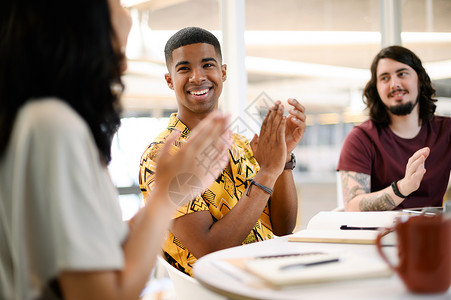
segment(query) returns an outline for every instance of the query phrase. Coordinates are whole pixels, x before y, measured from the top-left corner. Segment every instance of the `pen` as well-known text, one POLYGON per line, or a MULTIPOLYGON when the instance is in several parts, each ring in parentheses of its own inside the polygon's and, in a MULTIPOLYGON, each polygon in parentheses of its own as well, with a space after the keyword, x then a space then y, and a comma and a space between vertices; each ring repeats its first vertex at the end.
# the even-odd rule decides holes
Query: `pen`
POLYGON ((301 268, 313 266, 330 263, 337 262, 341 259, 338 258, 334 258, 330 259, 313 262, 307 263, 298 263, 285 265, 280 267, 279 270, 287 270, 295 268, 301 268))
POLYGON ((343 230, 378 230, 381 228, 377 227, 356 227, 345 225, 341 225, 340 229, 343 230))
POLYGON ((295 256, 314 255, 325 254, 322 252, 305 252, 303 253, 296 253, 280 254, 261 256, 256 256, 255 259, 261 259, 278 258, 295 256))

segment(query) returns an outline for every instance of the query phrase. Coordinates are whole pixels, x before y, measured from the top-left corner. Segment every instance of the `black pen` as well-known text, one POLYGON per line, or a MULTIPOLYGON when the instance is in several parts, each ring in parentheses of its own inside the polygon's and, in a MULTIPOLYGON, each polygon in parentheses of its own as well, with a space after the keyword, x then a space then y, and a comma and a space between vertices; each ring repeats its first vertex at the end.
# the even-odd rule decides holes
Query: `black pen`
POLYGON ((322 252, 304 252, 302 253, 296 253, 280 254, 270 255, 260 256, 256 256, 255 259, 264 259, 279 258, 297 256, 301 256, 314 255, 318 255, 325 254, 322 252))
POLYGON ((337 262, 341 259, 337 258, 333 258, 331 259, 323 260, 314 262, 306 263, 298 263, 285 265, 280 267, 279 270, 287 270, 295 268, 300 268, 307 267, 324 264, 330 263, 337 262))
POLYGON ((343 230, 378 230, 381 228, 377 227, 356 227, 345 225, 341 225, 340 229, 343 230))

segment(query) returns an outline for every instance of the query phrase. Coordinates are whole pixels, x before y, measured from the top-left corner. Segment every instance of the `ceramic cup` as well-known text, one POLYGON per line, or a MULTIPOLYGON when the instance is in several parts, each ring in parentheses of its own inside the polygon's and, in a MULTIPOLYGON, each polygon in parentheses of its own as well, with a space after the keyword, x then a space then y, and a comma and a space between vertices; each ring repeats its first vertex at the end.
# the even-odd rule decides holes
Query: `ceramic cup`
POLYGON ((451 284, 451 219, 441 215, 419 215, 417 216, 399 216, 392 227, 382 230, 378 235, 376 242, 379 253, 388 264, 400 277, 410 292, 416 293, 442 293, 447 291, 451 284), (381 243, 382 237, 392 231, 396 232, 397 239, 398 265, 394 265, 387 257, 383 251, 381 243))

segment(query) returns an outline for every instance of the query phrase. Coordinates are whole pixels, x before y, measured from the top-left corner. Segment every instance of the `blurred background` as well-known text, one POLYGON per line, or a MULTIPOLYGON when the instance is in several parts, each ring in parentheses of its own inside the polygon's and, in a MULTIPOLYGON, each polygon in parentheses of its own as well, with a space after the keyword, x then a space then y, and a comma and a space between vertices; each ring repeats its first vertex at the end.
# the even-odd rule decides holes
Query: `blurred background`
POLYGON ((133 18, 133 25, 127 49, 128 69, 124 77, 126 88, 123 99, 124 109, 122 125, 113 142, 113 160, 110 166, 112 177, 120 192, 120 200, 125 219, 130 218, 142 204, 138 183, 138 168, 141 155, 149 143, 166 127, 170 113, 178 111, 173 91, 167 87, 164 76, 167 71, 164 60, 163 48, 169 37, 184 26, 199 26, 213 32, 222 44, 223 62, 228 65, 228 76, 220 103, 223 111, 231 114, 239 133, 249 137, 258 130, 260 116, 274 100, 284 101, 290 97, 298 99, 307 109, 307 129, 300 145, 296 148, 297 166, 294 172, 299 198, 299 213, 298 228, 305 227, 309 219, 320 210, 331 210, 337 206, 336 174, 335 169, 343 140, 351 128, 367 118, 362 99, 362 90, 370 75, 369 68, 374 57, 382 47, 397 44, 407 47, 419 55, 437 90, 438 114, 451 116, 451 0, 206 0, 120 0, 128 8, 133 18))

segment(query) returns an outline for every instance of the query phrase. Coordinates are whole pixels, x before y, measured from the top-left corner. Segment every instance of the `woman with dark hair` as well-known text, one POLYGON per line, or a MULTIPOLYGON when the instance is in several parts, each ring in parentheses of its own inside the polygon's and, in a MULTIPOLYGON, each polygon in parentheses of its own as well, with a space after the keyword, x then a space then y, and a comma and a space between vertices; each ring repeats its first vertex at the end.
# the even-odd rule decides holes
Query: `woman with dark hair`
POLYGON ((216 114, 205 120, 182 150, 173 155, 168 154, 171 143, 177 138, 177 134, 168 138, 168 145, 159 157, 159 165, 156 171, 156 189, 149 194, 146 204, 133 219, 133 227, 122 222, 117 199, 117 192, 109 176, 107 166, 111 158, 111 141, 120 124, 120 98, 123 88, 121 76, 126 67, 124 51, 131 26, 130 16, 117 0, 56 1, 16 0, 2 3, 0 26, 0 299, 137 299, 145 286, 173 214, 181 197, 192 193, 192 186, 181 184, 177 179, 195 176, 198 189, 205 189, 220 175, 211 170, 206 171, 197 163, 199 159, 219 161, 225 167, 228 145, 227 118, 216 114), (213 153, 205 150, 213 146, 217 150, 213 153), (176 193, 170 192, 173 187, 177 188, 176 193))
POLYGON ((409 49, 399 46, 392 46, 383 49, 376 55, 371 66, 371 78, 364 90, 363 95, 369 114, 369 120, 353 128, 346 138, 343 145, 337 169, 340 173, 345 207, 349 211, 387 210, 431 206, 442 206, 443 198, 447 188, 451 167, 451 118, 434 115, 436 106, 434 102, 435 89, 419 58, 409 49))

